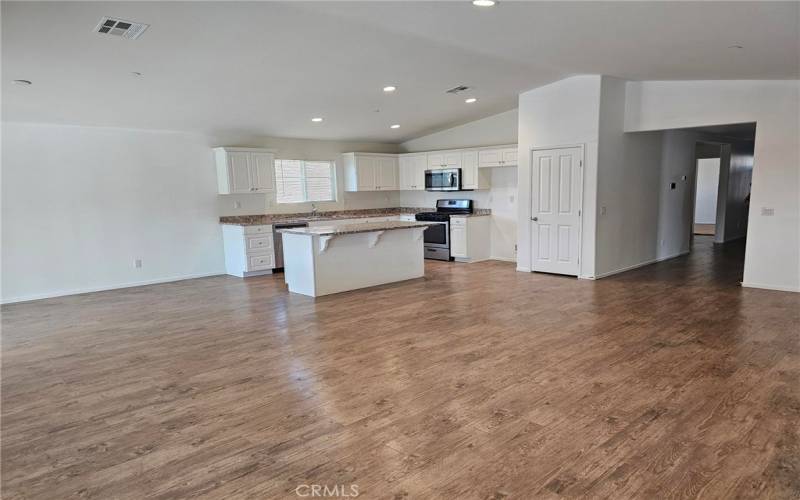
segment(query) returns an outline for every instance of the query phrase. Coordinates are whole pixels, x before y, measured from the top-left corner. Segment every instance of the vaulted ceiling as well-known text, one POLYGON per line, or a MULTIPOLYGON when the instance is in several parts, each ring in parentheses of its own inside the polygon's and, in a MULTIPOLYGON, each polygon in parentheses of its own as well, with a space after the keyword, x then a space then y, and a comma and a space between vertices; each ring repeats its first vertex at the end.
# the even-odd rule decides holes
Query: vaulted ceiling
POLYGON ((631 79, 798 79, 798 2, 501 2, 490 8, 477 8, 468 1, 426 2, 2 2, 2 88, 3 120, 296 137, 396 142, 516 107, 518 93, 574 74, 597 73, 631 79), (128 40, 93 32, 101 16, 112 16, 152 25, 138 40, 128 40), (472 87, 467 93, 449 95, 444 90, 462 84, 472 87), (31 86, 10 85, 13 79, 31 80, 31 86), (392 84, 399 90, 385 94, 382 87, 392 84), (474 105, 463 102, 470 95, 479 99, 474 105), (316 115, 325 119, 320 124, 309 121, 316 115))

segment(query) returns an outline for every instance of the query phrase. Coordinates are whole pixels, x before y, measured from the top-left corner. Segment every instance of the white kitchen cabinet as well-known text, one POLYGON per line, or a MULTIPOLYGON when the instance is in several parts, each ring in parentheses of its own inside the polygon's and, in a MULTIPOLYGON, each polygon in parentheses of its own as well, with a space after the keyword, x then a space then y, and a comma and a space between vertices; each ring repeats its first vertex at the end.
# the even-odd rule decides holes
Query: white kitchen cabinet
POLYGON ((450 229, 451 255, 457 262, 475 262, 490 259, 490 228, 491 216, 450 216, 450 229))
POLYGON ((395 155, 390 157, 379 157, 376 173, 376 190, 398 190, 398 159, 395 155))
POLYGON ((427 168, 427 155, 424 153, 415 153, 411 154, 403 154, 399 156, 399 190, 425 190, 425 171, 427 168))
POLYGON ((274 152, 270 150, 251 148, 242 148, 221 147, 214 148, 218 179, 218 194, 264 193, 274 190, 274 152))
POLYGON ((467 244, 467 235, 466 218, 461 218, 455 219, 451 218, 450 231, 450 246, 451 256, 455 258, 461 258, 465 259, 468 257, 467 244))
POLYGON ((451 150, 445 151, 431 152, 427 154, 427 165, 430 170, 438 169, 461 168, 461 150, 451 150))
POLYGON ((245 277, 271 273, 275 266, 275 255, 272 225, 248 226, 222 225, 226 272, 230 275, 241 277, 245 277))
POLYGON ((491 179, 490 171, 479 169, 479 150, 466 150, 461 152, 461 161, 462 189, 470 190, 490 189, 491 179))
POLYGON ((517 149, 514 145, 508 147, 488 148, 479 150, 479 167, 483 168, 488 167, 518 166, 518 156, 517 149))
POLYGON ((398 190, 398 164, 397 155, 387 154, 343 153, 345 180, 345 190, 349 192, 398 190))

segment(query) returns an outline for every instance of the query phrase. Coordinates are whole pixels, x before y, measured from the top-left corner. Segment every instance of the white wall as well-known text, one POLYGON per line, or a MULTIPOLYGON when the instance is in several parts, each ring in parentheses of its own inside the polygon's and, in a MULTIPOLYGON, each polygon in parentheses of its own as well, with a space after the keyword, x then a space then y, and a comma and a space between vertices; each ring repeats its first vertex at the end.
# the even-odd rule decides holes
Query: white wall
POLYGON ((143 283, 222 273, 224 269, 221 236, 216 203, 216 178, 211 150, 204 137, 192 134, 101 128, 2 123, 2 302, 24 300, 143 283), (136 258, 142 259, 142 269, 133 267, 136 258))
POLYGON ((338 201, 318 204, 320 210, 398 206, 399 193, 343 193, 341 153, 348 151, 397 152, 397 145, 234 136, 213 137, 177 132, 12 123, 2 123, 2 302, 8 302, 224 273, 219 215, 254 214, 273 212, 302 212, 310 210, 310 204, 275 205, 274 194, 218 195, 212 146, 235 145, 274 148, 280 158, 327 159, 337 161, 338 201), (134 259, 142 259, 142 268, 134 268, 134 259), (233 208, 236 201, 243 205, 238 209, 233 208))
MULTIPOLYGON (((399 145, 392 144, 275 138, 259 136, 219 136, 207 139, 215 146, 244 146, 269 148, 277 151, 276 157, 280 159, 328 160, 335 161, 337 182, 337 200, 333 202, 320 202, 316 204, 319 211, 336 210, 378 208, 397 206, 399 202, 398 192, 345 192, 342 153, 354 152, 395 153, 399 151, 399 145)), ((263 194, 218 195, 218 205, 219 215, 244 215, 270 213, 289 213, 308 212, 312 208, 310 203, 276 204, 275 193, 263 194), (237 203, 242 207, 236 208, 237 203)))
POLYGON ((517 142, 518 124, 518 111, 514 109, 509 111, 481 119, 458 126, 407 141, 401 145, 401 151, 409 152, 429 151, 439 149, 454 149, 464 147, 489 146, 503 144, 512 144, 517 142))
POLYGON ((595 275, 600 277, 656 261, 659 242, 658 236, 659 188, 661 181, 661 153, 662 137, 660 132, 629 134, 624 133, 624 120, 626 81, 604 76, 601 81, 597 178, 597 201, 595 275))
MULTIPOLYGON (((491 258, 501 260, 516 261, 517 228, 517 168, 513 167, 491 168, 491 188, 487 191, 467 191, 455 193, 440 193, 420 191, 400 191, 400 202, 401 206, 426 207, 434 207, 437 199, 450 198, 461 198, 472 199, 477 208, 488 208, 492 210, 491 236, 491 258)), ((402 143, 401 150, 407 152, 429 151, 433 150, 506 144, 514 144, 517 140, 517 109, 492 116, 402 143)))
POLYGON ((722 124, 756 122, 757 126, 753 160, 751 209, 747 231, 747 242, 743 285, 784 290, 800 291, 800 112, 800 81, 672 81, 668 82, 628 82, 625 127, 627 131, 659 130, 722 124), (774 215, 768 215, 770 209, 774 210, 774 215))
POLYGON ((579 145, 584 145, 584 189, 581 264, 581 276, 587 277, 594 276, 595 235, 594 230, 595 219, 600 98, 600 85, 601 79, 599 75, 583 75, 566 79, 522 93, 519 99, 519 131, 518 136, 519 158, 518 181, 519 190, 518 203, 518 254, 517 269, 523 271, 531 271, 531 149, 544 148, 579 145))
POLYGON ((694 224, 715 224, 716 219, 720 167, 720 158, 707 158, 697 160, 697 170, 695 194, 695 205, 694 224))

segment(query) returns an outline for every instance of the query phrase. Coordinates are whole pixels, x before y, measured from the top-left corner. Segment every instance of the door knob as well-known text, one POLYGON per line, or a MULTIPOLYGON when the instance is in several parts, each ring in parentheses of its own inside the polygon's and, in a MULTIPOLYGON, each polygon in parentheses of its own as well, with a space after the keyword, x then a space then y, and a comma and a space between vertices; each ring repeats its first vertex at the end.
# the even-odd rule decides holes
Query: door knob
POLYGON ((533 216, 532 221, 538 221, 538 217, 534 217, 533 216))

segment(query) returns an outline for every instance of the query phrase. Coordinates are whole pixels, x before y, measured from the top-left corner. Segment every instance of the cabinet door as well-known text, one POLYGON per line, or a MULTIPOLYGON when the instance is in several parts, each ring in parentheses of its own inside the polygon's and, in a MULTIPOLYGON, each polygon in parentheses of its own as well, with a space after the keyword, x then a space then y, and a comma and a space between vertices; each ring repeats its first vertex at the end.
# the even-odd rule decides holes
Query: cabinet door
POLYGON ((380 157, 376 159, 378 163, 377 174, 377 189, 382 190, 398 190, 398 176, 397 159, 393 157, 380 157))
POLYGON ((516 166, 518 163, 518 154, 516 148, 510 148, 502 150, 501 161, 503 166, 516 166))
POLYGON ((363 156, 357 156, 355 160, 356 167, 357 185, 358 191, 372 191, 376 190, 376 174, 377 162, 375 157, 363 156))
POLYGON ((437 169, 444 168, 445 164, 445 155, 440 153, 436 153, 432 154, 427 154, 427 161, 428 169, 432 170, 437 169))
POLYGON ((274 155, 270 153, 252 153, 250 160, 252 186, 256 192, 265 192, 274 190, 274 155))
POLYGON ((398 169, 399 185, 399 190, 412 190, 416 189, 414 184, 416 169, 416 157, 405 156, 401 156, 398 161, 399 165, 398 169))
POLYGON ((253 192, 253 184, 251 180, 250 153, 246 152, 228 152, 228 169, 230 193, 246 193, 253 192))
POLYGON ((462 185, 462 189, 479 189, 478 180, 478 151, 466 151, 462 153, 461 161, 462 185))
POLYGON ((501 166, 501 162, 503 158, 503 150, 497 149, 493 149, 489 150, 483 150, 479 151, 479 167, 496 167, 501 166))
POLYGON ((467 249, 467 228, 465 224, 463 225, 451 225, 450 231, 451 241, 451 254, 453 257, 464 258, 468 258, 467 249))
POLYGON ((461 155, 462 155, 461 151, 456 151, 454 152, 449 152, 444 154, 444 162, 445 168, 461 168, 461 155))

